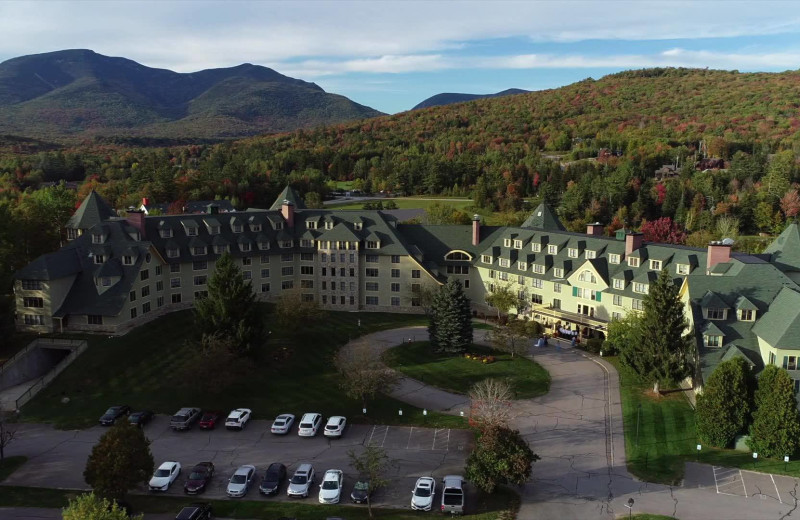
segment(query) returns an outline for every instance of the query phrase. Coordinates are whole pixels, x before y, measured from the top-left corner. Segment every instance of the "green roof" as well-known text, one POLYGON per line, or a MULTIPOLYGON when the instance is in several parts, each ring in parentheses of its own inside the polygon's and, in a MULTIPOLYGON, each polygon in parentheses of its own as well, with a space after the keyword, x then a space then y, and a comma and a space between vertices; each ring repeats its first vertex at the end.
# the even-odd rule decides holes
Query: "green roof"
POLYGON ((763 252, 771 255, 770 261, 774 263, 779 269, 786 271, 800 271, 800 228, 797 222, 793 221, 763 252))
POLYGON ((745 296, 739 296, 735 303, 735 308, 738 310, 758 310, 758 307, 745 296))
POLYGON ((296 209, 306 209, 306 206, 303 201, 291 187, 288 184, 278 196, 269 209, 272 210, 277 210, 281 209, 284 199, 292 203, 296 209))
POLYGON ((717 309, 727 309, 731 307, 717 294, 713 291, 709 291, 706 292, 701 301, 701 306, 706 309, 710 308, 717 309))
POLYGON ((552 231, 565 231, 564 227, 560 221, 546 204, 541 203, 521 226, 525 228, 537 228, 552 231))
POLYGON ((71 229, 90 229, 95 225, 118 215, 94 190, 92 190, 68 221, 65 227, 71 229))
POLYGON ((752 332, 774 347, 782 349, 800 349, 800 293, 790 288, 783 288, 770 305, 768 310, 757 322, 752 328, 752 332))
POLYGON ((701 327, 701 331, 704 335, 709 336, 725 336, 725 334, 720 328, 715 325, 713 321, 708 321, 705 325, 701 327))

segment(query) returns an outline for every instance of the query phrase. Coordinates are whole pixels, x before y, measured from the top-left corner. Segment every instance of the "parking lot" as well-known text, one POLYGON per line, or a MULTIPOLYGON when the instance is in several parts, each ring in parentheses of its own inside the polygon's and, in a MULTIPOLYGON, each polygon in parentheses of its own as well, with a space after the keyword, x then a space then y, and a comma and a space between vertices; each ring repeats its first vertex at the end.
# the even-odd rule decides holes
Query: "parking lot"
POLYGON ((683 487, 704 489, 719 495, 774 502, 782 504, 794 504, 797 491, 797 479, 790 477, 742 469, 687 463, 686 479, 683 487))
MULTIPOLYGON (((182 464, 182 473, 166 493, 172 495, 183 495, 183 484, 193 465, 202 461, 211 461, 215 464, 216 473, 205 494, 210 498, 224 498, 228 479, 238 466, 252 463, 259 471, 259 477, 246 496, 250 500, 288 500, 285 482, 276 497, 261 497, 257 488, 264 470, 272 461, 286 464, 289 477, 300 463, 311 462, 316 472, 315 484, 307 501, 317 503, 318 485, 326 469, 341 469, 344 473, 343 502, 347 502, 357 476, 350 466, 348 451, 353 450, 357 452, 365 446, 376 446, 384 449, 392 462, 387 477, 392 483, 373 497, 373 504, 409 508, 411 491, 418 476, 434 476, 438 480, 446 474, 463 474, 465 459, 471 449, 472 433, 466 430, 351 424, 347 426, 342 439, 328 439, 320 433, 314 438, 298 438, 296 431, 284 436, 276 436, 269 433, 270 421, 251 421, 243 431, 228 431, 221 427, 207 432, 196 428, 181 433, 169 429, 169 416, 157 416, 144 428, 157 466, 167 460, 176 460, 182 464)), ((86 460, 94 444, 106 429, 99 426, 84 431, 58 431, 43 425, 22 425, 19 438, 8 447, 6 455, 26 455, 30 460, 3 483, 9 485, 74 488, 86 488, 82 475, 86 460)), ((440 501, 438 488, 435 504, 440 501)))

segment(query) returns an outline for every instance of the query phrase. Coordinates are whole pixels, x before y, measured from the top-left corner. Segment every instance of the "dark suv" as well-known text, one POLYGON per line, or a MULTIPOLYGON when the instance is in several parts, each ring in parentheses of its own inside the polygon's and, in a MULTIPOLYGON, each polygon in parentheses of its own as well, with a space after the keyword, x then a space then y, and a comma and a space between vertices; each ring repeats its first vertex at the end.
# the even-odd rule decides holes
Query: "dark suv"
POLYGON ((208 520, 213 518, 211 505, 207 503, 197 503, 184 507, 175 518, 175 520, 208 520))

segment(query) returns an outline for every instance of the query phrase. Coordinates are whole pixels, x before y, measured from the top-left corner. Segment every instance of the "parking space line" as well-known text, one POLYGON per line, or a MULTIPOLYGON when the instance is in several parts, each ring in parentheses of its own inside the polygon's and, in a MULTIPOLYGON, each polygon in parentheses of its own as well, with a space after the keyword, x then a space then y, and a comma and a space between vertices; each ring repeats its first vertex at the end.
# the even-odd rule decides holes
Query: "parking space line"
POLYGON ((413 432, 414 427, 413 426, 410 428, 409 435, 406 449, 410 449, 410 444, 413 432))
POLYGON ((437 449, 436 445, 439 439, 440 433, 444 436, 444 432, 447 431, 447 436, 445 439, 445 448, 437 448, 440 449, 444 449, 445 451, 449 451, 449 442, 450 428, 443 428, 441 429, 435 429, 433 439, 431 450, 437 449))
POLYGON ((389 426, 386 426, 383 439, 382 439, 380 447, 382 448, 384 446, 386 438, 388 434, 389 426))
POLYGON ((712 471, 714 478, 716 489, 716 491, 719 495, 720 493, 719 488, 719 484, 716 475, 716 467, 712 466, 712 471))
POLYGON ((780 503, 782 504, 782 502, 779 491, 775 482, 774 478, 772 474, 770 474, 770 477, 776 490, 777 495, 780 503))
POLYGON ((743 487, 745 495, 745 497, 748 497, 748 494, 746 490, 746 486, 740 469, 739 472, 740 477, 743 487))

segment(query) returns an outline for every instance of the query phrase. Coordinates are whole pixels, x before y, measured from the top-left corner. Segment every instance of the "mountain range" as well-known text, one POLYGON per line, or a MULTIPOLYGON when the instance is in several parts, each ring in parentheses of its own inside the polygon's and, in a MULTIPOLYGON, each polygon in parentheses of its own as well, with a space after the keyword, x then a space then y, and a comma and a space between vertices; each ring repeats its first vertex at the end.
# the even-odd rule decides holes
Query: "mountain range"
POLYGON ((483 94, 451 93, 441 93, 430 97, 416 105, 412 110, 452 104, 470 101, 478 99, 501 97, 512 95, 528 93, 530 91, 513 88, 492 94, 483 94))
POLYGON ((19 57, 0 63, 0 133, 60 141, 91 138, 97 136, 123 136, 178 139, 221 139, 339 123, 378 116, 382 113, 342 96, 326 92, 316 84, 285 76, 269 68, 250 64, 185 73, 147 67, 129 59, 105 56, 89 50, 65 50, 19 57))

